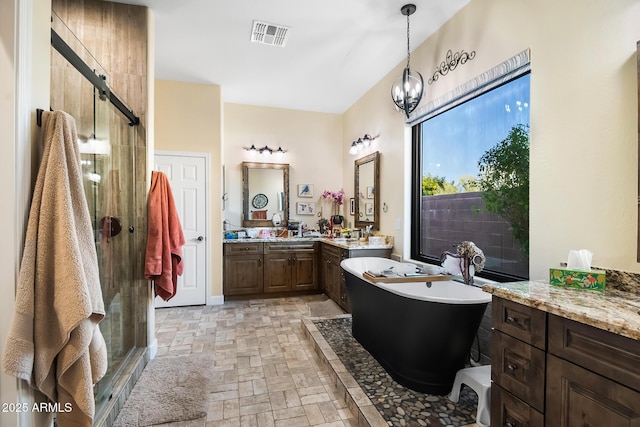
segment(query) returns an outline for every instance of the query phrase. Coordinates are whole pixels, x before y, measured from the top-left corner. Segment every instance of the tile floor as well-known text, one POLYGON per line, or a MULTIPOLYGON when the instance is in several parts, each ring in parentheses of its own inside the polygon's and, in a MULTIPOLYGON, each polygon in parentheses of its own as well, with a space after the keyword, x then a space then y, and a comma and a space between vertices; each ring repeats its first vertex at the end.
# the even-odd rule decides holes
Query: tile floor
POLYGON ((330 377, 315 355, 313 348, 301 329, 301 319, 309 314, 307 302, 327 299, 322 295, 300 297, 236 301, 228 301, 223 305, 156 309, 156 330, 158 341, 158 358, 164 355, 206 352, 214 352, 217 374, 211 394, 207 420, 164 424, 173 427, 252 426, 354 426, 358 423, 347 407, 344 397, 339 396, 336 389, 330 382, 330 377))
POLYGON ((215 352, 216 376, 209 400, 209 411, 206 419, 166 424, 163 427, 270 426, 294 427, 299 426, 358 426, 358 418, 350 411, 345 398, 344 389, 336 388, 326 364, 319 361, 311 341, 305 335, 301 326, 302 320, 310 317, 309 303, 327 300, 324 295, 240 301, 228 301, 223 305, 156 309, 156 332, 158 340, 158 356, 205 352, 215 352))

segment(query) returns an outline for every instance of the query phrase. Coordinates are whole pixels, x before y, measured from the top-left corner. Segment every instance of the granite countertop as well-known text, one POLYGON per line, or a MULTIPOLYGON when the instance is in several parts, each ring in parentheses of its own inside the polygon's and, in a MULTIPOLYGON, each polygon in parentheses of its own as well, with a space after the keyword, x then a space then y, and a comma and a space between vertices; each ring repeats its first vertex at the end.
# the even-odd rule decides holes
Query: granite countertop
POLYGON ((524 281, 520 282, 484 284, 481 289, 498 297, 554 314, 633 339, 640 340, 640 295, 614 290, 607 290, 603 292, 583 290, 578 290, 552 285, 542 281, 524 281))
POLYGON ((392 249, 394 245, 388 244, 380 244, 374 245, 367 242, 361 242, 355 239, 332 238, 322 237, 292 237, 288 238, 276 237, 274 238, 252 238, 230 239, 224 239, 223 243, 237 243, 260 242, 293 242, 316 241, 325 243, 345 249, 392 249))

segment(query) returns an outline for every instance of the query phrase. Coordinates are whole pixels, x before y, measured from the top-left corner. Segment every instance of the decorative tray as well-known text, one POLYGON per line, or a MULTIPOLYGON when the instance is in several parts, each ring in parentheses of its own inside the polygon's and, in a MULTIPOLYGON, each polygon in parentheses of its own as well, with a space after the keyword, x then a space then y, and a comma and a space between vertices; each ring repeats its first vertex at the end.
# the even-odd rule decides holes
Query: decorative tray
POLYGON ((368 272, 365 272, 361 275, 366 279, 375 283, 379 282, 386 283, 399 283, 424 282, 445 281, 454 279, 456 276, 442 274, 434 275, 412 275, 408 276, 395 274, 384 275, 386 274, 374 275, 368 272))

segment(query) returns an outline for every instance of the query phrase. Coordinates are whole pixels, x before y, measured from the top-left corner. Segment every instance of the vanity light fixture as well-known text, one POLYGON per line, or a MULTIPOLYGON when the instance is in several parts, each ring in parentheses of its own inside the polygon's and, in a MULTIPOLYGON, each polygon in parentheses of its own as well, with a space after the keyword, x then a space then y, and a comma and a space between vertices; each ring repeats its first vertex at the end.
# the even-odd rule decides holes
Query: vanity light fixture
POLYGON ((353 141, 351 145, 349 150, 349 154, 354 155, 358 153, 359 151, 359 147, 358 149, 357 142, 355 141, 353 141))
POLYGON ((266 157, 270 156, 273 152, 273 150, 267 146, 265 145, 264 147, 259 150, 259 153, 264 156, 266 157))
POLYGON ((354 155, 358 154, 364 149, 370 147, 373 141, 379 137, 379 135, 373 137, 366 133, 363 137, 359 138, 355 141, 353 141, 349 149, 349 154, 354 155))
POLYGON ((279 146, 278 149, 273 149, 266 145, 264 147, 257 149, 253 143, 250 148, 245 148, 245 150, 253 154, 258 153, 263 156, 268 157, 274 154, 278 156, 282 156, 282 155, 287 152, 281 148, 283 147, 279 146))
POLYGON ((393 85, 391 91, 392 98, 397 108, 403 111, 408 119, 410 114, 417 106, 422 98, 424 86, 422 77, 419 72, 410 70, 410 31, 409 16, 413 14, 416 10, 415 4, 407 4, 401 7, 401 13, 407 17, 407 63, 402 75, 393 85))

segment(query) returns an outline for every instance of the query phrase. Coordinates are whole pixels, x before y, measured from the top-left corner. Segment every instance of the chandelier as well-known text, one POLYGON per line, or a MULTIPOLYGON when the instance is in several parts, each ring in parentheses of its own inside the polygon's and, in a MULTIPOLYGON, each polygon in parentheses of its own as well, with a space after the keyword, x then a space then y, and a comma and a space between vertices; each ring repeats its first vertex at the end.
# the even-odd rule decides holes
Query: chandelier
POLYGON ((420 73, 410 70, 410 31, 409 16, 413 14, 416 10, 415 4, 406 4, 401 9, 401 13, 407 17, 407 63, 402 75, 394 84, 391 90, 392 98, 395 104, 399 109, 403 110, 408 119, 410 114, 417 106, 423 96, 423 79, 420 73))

